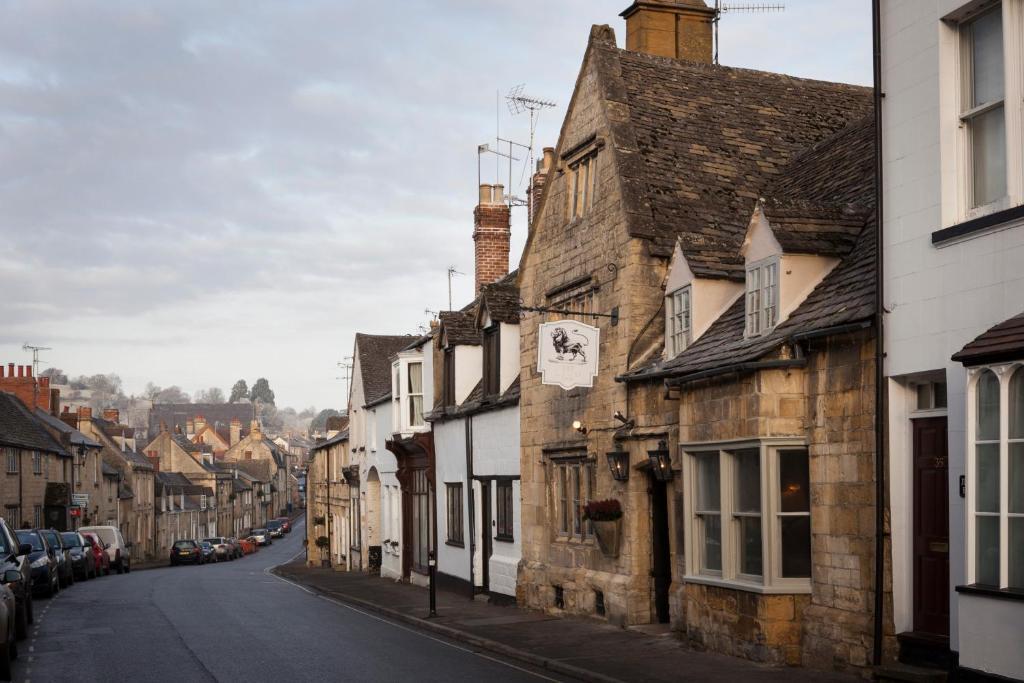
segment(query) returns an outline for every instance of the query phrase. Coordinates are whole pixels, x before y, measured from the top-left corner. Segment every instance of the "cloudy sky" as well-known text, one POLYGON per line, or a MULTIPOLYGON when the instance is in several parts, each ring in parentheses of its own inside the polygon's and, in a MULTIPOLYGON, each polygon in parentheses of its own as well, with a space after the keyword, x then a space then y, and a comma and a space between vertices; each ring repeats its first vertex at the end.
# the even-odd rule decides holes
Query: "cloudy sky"
MULTIPOLYGON (((496 96, 523 82, 527 93, 559 103, 538 121, 537 147, 554 143, 592 23, 609 23, 623 44, 625 0, 403 0, 399 2, 210 0, 151 2, 0 0, 0 362, 28 363, 22 342, 54 347, 43 358, 72 375, 117 372, 130 392, 139 392, 147 381, 194 390, 267 376, 281 405, 341 407, 344 387, 336 363, 351 353, 354 332, 414 333, 430 319, 426 311, 447 308, 447 266, 467 274, 453 280, 456 307, 472 296, 472 209, 476 199, 477 145, 495 138, 496 96)), ((868 0, 788 0, 784 13, 728 15, 721 24, 721 60, 727 64, 863 84, 870 83, 870 12, 868 0)), ((502 137, 528 138, 527 119, 510 115, 502 102, 497 103, 502 137)), ((524 244, 525 209, 514 218, 513 262, 524 244)), ((525 177, 521 164, 513 170, 513 191, 522 194, 525 177)), ((493 157, 485 166, 484 182, 494 179, 493 157)))

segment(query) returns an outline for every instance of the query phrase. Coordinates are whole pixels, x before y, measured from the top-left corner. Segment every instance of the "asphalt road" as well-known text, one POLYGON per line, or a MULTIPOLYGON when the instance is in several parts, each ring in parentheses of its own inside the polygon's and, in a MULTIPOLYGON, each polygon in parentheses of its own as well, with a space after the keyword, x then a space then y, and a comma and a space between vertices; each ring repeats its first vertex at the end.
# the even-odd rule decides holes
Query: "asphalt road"
POLYGON ((269 573, 270 568, 301 554, 304 529, 300 523, 291 534, 255 554, 235 561, 197 567, 187 566, 141 570, 77 583, 51 600, 38 599, 35 605, 36 622, 28 639, 20 644, 20 656, 14 668, 15 681, 293 681, 332 680, 375 681, 537 681, 562 679, 449 642, 307 592, 269 573))

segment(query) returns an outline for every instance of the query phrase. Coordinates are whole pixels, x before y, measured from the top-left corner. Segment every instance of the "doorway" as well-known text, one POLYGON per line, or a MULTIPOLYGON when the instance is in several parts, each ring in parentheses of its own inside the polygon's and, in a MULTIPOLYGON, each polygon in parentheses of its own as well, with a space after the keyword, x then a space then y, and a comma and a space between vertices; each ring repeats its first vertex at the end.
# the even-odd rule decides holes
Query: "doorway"
POLYGON ((671 559, 669 537, 667 486, 665 482, 659 481, 649 475, 649 489, 651 505, 652 559, 651 575, 654 583, 654 604, 657 623, 666 623, 670 622, 669 605, 669 591, 671 583, 671 559))
POLYGON ((913 419, 913 545, 914 595, 913 620, 915 632, 944 637, 949 636, 949 541, 948 460, 947 417, 930 417, 913 419))

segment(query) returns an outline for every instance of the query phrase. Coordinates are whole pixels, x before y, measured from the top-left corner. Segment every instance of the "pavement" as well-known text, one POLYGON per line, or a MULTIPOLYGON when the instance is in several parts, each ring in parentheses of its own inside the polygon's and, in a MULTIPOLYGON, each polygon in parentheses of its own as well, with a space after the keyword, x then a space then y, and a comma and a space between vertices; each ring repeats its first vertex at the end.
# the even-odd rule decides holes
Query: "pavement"
POLYGON ((797 683, 827 681, 854 681, 859 679, 798 668, 769 667, 732 657, 693 650, 662 625, 622 629, 591 619, 558 616, 512 606, 500 606, 452 592, 437 590, 437 617, 428 618, 429 598, 427 589, 364 574, 341 572, 319 567, 308 568, 301 557, 272 571, 307 590, 383 617, 527 665, 569 678, 607 683, 622 681, 744 681, 797 683))
POLYGON ((369 612, 298 587, 270 573, 271 568, 303 555, 304 526, 299 522, 292 533, 254 554, 235 561, 199 566, 164 567, 78 582, 49 600, 40 599, 35 602, 35 621, 28 639, 19 643, 20 655, 14 666, 14 680, 32 683, 40 681, 303 681, 314 680, 391 681, 409 679, 424 681, 565 681, 565 677, 381 617, 369 612))

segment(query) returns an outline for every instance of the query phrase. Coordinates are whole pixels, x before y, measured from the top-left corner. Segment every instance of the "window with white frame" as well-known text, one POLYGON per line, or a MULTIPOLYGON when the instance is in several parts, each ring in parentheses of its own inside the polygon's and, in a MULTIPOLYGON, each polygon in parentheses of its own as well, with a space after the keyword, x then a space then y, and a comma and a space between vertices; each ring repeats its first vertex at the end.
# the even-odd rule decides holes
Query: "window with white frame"
POLYGON ((691 287, 687 286, 670 293, 666 298, 666 321, 667 325, 666 334, 666 340, 669 357, 674 357, 683 351, 689 344, 691 340, 691 287))
POLYGON ((968 583, 1000 588, 1024 589, 1024 365, 1018 363, 976 369, 970 387, 968 428, 971 447, 968 453, 968 573, 968 583))
POLYGON ((399 432, 402 430, 401 389, 401 383, 400 362, 395 362, 392 367, 392 427, 394 432, 399 432))
POLYGON ((17 473, 18 469, 18 457, 19 453, 17 449, 10 447, 6 449, 7 473, 17 473))
POLYGON ((707 444, 684 448, 684 481, 690 482, 689 503, 685 509, 687 557, 693 559, 688 568, 691 580, 733 584, 754 590, 805 592, 810 589, 811 556, 809 470, 808 452, 798 441, 783 441, 707 444))
POLYGON ((408 376, 407 401, 409 425, 412 427, 420 427, 424 425, 422 363, 418 362, 408 363, 408 376))
POLYGON ((971 209, 989 205, 1003 198, 1007 194, 1006 157, 1007 144, 1004 99, 1005 85, 1004 66, 1002 5, 998 5, 960 24, 961 65, 960 121, 965 133, 965 188, 971 209))
POLYGON ((40 451, 32 451, 31 460, 32 460, 33 474, 37 475, 41 475, 43 471, 42 459, 42 455, 40 451))
POLYGON ((748 266, 746 273, 746 336, 755 336, 771 330, 778 323, 778 270, 779 264, 777 259, 772 259, 748 266))

